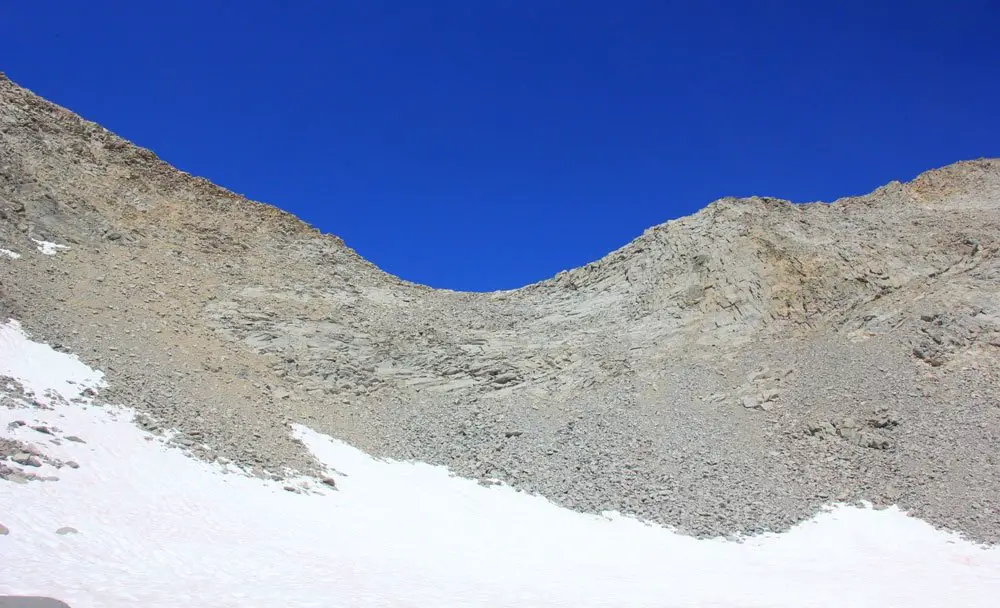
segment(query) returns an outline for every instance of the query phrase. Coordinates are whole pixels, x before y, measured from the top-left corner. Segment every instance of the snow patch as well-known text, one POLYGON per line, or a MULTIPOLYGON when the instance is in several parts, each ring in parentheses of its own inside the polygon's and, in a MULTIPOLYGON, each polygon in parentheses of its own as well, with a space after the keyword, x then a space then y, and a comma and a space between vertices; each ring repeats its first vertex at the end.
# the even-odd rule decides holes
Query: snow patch
POLYGON ((36 244, 39 252, 46 255, 55 255, 60 250, 68 250, 69 246, 58 244, 44 240, 32 239, 36 244))
MULTIPOLYGON (((0 517, 11 533, 0 537, 0 594, 42 594, 65 600, 74 608, 195 605, 208 607, 245 605, 318 606, 480 606, 779 607, 994 606, 1000 590, 1000 549, 979 547, 894 509, 876 510, 837 506, 784 534, 755 537, 740 543, 719 539, 699 540, 616 515, 582 515, 504 486, 485 487, 431 465, 380 460, 301 425, 291 430, 335 476, 339 492, 312 481, 315 494, 287 493, 282 485, 238 474, 223 474, 220 467, 191 459, 133 425, 131 408, 75 405, 62 401, 47 409, 0 409, 0 434, 15 418, 52 426, 86 441, 53 443, 26 425, 6 430, 8 436, 39 443, 51 457, 79 462, 80 469, 59 469, 60 481, 0 485, 0 517), (80 533, 59 536, 56 531, 69 525, 80 533)), ((27 340, 16 323, 0 326, 0 366, 35 391, 55 391, 67 399, 79 394, 81 384, 102 382, 102 376, 72 357, 27 340)))
POLYGON ((0 248, 0 256, 5 256, 11 259, 19 259, 22 255, 9 249, 0 248))
POLYGON ((92 369, 80 361, 77 356, 61 353, 44 344, 32 341, 27 336, 18 321, 11 320, 0 326, 0 375, 11 377, 20 382, 24 390, 46 405, 51 405, 55 397, 61 397, 64 401, 79 398, 86 389, 95 390, 105 385, 103 373, 92 369))

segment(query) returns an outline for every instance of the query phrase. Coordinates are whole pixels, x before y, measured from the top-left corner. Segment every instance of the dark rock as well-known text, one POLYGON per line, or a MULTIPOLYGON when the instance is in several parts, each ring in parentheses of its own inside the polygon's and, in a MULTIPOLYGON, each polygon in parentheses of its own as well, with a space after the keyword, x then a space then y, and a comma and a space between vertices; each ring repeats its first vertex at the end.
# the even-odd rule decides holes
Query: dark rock
POLYGON ((515 381, 519 378, 515 372, 505 372, 497 375, 492 379, 495 384, 507 384, 515 381))
POLYGON ((881 413, 869 420, 869 424, 872 428, 881 429, 890 429, 898 426, 899 422, 895 415, 888 413, 881 413))

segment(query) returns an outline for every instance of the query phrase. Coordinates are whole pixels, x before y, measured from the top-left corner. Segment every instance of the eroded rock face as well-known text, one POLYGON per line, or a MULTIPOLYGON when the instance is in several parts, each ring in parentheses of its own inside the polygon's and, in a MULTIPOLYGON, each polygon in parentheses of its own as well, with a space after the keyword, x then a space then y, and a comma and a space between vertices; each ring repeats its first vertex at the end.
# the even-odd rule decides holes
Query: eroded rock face
POLYGON ((722 199, 696 214, 655 227, 599 261, 515 291, 479 294, 428 289, 383 273, 331 235, 323 235, 290 215, 176 170, 146 151, 0 78, 0 247, 22 257, 0 256, 0 312, 20 318, 28 330, 106 372, 111 386, 103 398, 135 404, 143 413, 138 422, 148 431, 177 430, 173 443, 197 457, 224 459, 280 475, 288 467, 309 472, 313 462, 287 431, 297 421, 381 455, 426 460, 483 480, 500 479, 583 511, 614 509, 705 535, 787 528, 831 499, 898 503, 921 516, 984 540, 1000 540, 1000 468, 993 455, 1000 427, 1000 161, 965 161, 852 199, 800 205, 768 198, 722 199), (38 241, 67 246, 43 254, 38 241))

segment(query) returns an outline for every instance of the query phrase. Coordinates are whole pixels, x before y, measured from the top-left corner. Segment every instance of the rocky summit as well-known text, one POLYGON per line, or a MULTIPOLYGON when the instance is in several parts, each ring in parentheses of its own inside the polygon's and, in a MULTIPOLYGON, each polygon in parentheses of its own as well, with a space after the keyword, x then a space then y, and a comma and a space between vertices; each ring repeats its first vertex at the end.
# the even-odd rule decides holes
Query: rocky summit
MULTIPOLYGON (((929 522, 984 543, 1000 540, 1000 159, 959 162, 857 197, 804 205, 763 197, 718 200, 694 215, 656 226, 604 259, 514 291, 465 293, 427 288, 385 273, 330 236, 273 207, 253 201, 173 168, 152 154, 0 77, 0 317, 18 319, 32 336, 73 354, 108 375, 100 401, 137 407, 139 424, 197 458, 234 463, 260 476, 324 475, 288 427, 299 422, 377 455, 445 465, 458 475, 513 486, 585 513, 614 510, 695 535, 740 535, 787 529, 833 502, 896 505, 929 522)), ((29 478, 17 462, 43 458, 12 443, 0 450, 7 477, 29 478)))

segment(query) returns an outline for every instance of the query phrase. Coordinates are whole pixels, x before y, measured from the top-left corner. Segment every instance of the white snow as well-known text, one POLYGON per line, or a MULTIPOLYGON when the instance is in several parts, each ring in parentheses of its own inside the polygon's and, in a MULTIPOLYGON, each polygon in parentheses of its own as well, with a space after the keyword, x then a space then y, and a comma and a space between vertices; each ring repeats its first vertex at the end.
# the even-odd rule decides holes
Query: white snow
MULTIPOLYGON (((0 520, 11 532, 0 538, 0 593, 43 594, 65 600, 75 608, 144 606, 486 607, 609 606, 636 607, 994 607, 1000 592, 1000 549, 978 547, 894 509, 879 510, 837 507, 783 534, 751 538, 742 543, 695 539, 622 517, 581 515, 503 486, 487 488, 429 465, 381 461, 302 426, 293 430, 321 460, 335 470, 339 490, 307 495, 283 491, 280 484, 221 472, 219 467, 192 460, 136 428, 129 408, 107 408, 50 398, 51 409, 0 409, 0 432, 36 444, 54 457, 78 461, 80 469, 42 467, 38 474, 57 474, 59 481, 18 484, 0 481, 0 520), (51 444, 48 437, 24 426, 3 431, 12 420, 52 425, 87 442, 51 444), (80 534, 55 535, 62 526, 73 526, 80 534)), ((0 327, 0 373, 18 378, 38 394, 54 389, 66 400, 75 398, 81 386, 98 386, 103 379, 74 358, 28 340, 15 322, 0 327)))
POLYGON ((31 239, 36 243, 38 251, 46 255, 55 255, 60 250, 65 250, 70 248, 68 246, 47 241, 35 239, 31 239))
POLYGON ((48 405, 53 401, 45 396, 51 390, 66 400, 77 397, 87 388, 96 389, 104 386, 103 373, 92 369, 80 361, 76 356, 57 352, 47 345, 27 339, 18 321, 10 320, 5 324, 0 326, 0 375, 7 376, 18 379, 25 391, 33 393, 48 405))
POLYGON ((0 256, 5 256, 11 259, 19 259, 22 255, 9 249, 0 248, 0 256))

